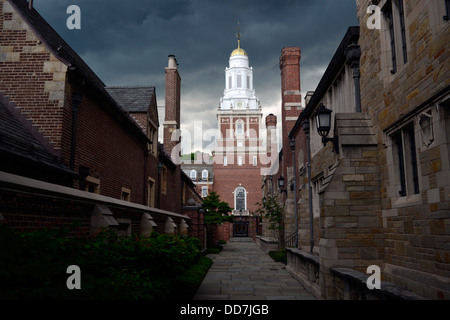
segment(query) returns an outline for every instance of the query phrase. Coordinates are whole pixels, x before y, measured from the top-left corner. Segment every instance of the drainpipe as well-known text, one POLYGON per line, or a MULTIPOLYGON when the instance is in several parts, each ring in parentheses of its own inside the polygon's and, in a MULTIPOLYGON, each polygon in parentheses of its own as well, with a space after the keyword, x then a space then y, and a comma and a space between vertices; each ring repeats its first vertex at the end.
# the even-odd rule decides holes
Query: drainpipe
POLYGON ((148 201, 148 183, 149 185, 148 178, 148 157, 150 152, 148 147, 146 146, 144 149, 144 175, 143 184, 144 182, 143 189, 143 205, 149 206, 150 204, 148 201))
POLYGON ((158 194, 158 204, 157 208, 161 208, 161 204, 160 206, 161 200, 161 177, 162 163, 160 162, 158 162, 158 188, 157 186, 158 194))
POLYGON ((307 119, 303 121, 302 126, 307 138, 307 163, 308 179, 309 201, 310 224, 310 254, 313 254, 314 240, 313 216, 312 199, 311 173, 311 169, 310 148, 310 127, 309 120, 307 119))
POLYGON ((289 144, 290 144, 290 148, 292 149, 293 155, 293 174, 294 182, 293 180, 294 186, 294 191, 293 189, 294 197, 294 208, 295 220, 296 230, 295 243, 295 247, 298 248, 298 213, 297 192, 297 186, 296 171, 296 167, 295 146, 295 140, 296 139, 292 138, 289 144))
POLYGON ((75 171, 75 156, 76 147, 77 125, 77 121, 79 109, 80 106, 82 101, 82 94, 81 92, 82 84, 81 84, 78 89, 75 90, 72 95, 72 128, 71 137, 70 160, 70 168, 75 171))

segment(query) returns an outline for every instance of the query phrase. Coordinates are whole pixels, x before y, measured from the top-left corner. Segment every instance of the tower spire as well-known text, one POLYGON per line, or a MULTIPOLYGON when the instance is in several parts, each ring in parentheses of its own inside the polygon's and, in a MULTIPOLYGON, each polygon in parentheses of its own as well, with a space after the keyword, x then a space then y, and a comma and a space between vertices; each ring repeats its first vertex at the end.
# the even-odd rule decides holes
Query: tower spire
POLYGON ((237 32, 236 37, 237 35, 238 43, 238 49, 240 49, 240 41, 242 34, 240 32, 240 23, 238 20, 237 32))

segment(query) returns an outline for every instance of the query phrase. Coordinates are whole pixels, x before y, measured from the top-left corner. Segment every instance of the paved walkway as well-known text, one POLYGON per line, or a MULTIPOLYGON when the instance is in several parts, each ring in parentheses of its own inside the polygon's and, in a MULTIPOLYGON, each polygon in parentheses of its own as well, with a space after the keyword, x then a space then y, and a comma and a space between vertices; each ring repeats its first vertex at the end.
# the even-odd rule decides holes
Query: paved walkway
POLYGON ((220 254, 207 256, 213 259, 214 262, 194 297, 194 300, 315 300, 314 296, 308 293, 301 284, 288 273, 284 268, 284 264, 275 262, 270 256, 260 249, 256 243, 248 239, 237 239, 231 241, 224 245, 224 248, 220 254))

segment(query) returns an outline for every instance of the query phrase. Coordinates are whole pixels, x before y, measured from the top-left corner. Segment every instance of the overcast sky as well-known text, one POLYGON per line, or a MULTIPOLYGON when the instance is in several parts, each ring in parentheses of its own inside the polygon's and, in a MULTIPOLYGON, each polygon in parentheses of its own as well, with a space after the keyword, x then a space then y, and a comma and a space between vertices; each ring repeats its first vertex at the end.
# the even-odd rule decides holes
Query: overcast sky
MULTIPOLYGON (((344 35, 349 26, 357 25, 355 0, 157 0, 34 0, 34 7, 81 57, 102 80, 108 86, 150 85, 156 87, 158 107, 165 105, 164 69, 167 65, 169 54, 174 54, 179 64, 179 72, 181 76, 181 125, 182 131, 193 132, 194 121, 202 121, 203 129, 217 128, 216 111, 225 86, 225 69, 228 65, 230 53, 237 47, 236 31, 239 20, 242 35, 241 47, 247 51, 254 74, 254 87, 262 105, 264 117, 271 112, 280 117, 281 98, 279 60, 282 47, 297 46, 301 47, 301 90, 303 94, 315 89, 344 35), (81 10, 81 30, 69 30, 65 24, 69 16, 66 12, 69 5, 78 5, 81 10)), ((159 108, 160 119, 164 116, 164 109, 159 108)))

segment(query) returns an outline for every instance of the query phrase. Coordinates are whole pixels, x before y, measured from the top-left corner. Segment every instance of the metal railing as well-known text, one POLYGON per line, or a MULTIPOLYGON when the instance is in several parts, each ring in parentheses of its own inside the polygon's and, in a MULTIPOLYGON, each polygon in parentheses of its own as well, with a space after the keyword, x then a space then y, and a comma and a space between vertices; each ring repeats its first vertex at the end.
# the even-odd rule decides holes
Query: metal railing
POLYGON ((297 231, 285 237, 284 242, 284 247, 287 248, 295 248, 297 244, 298 236, 296 235, 298 235, 297 231))

